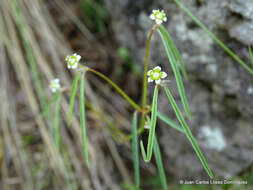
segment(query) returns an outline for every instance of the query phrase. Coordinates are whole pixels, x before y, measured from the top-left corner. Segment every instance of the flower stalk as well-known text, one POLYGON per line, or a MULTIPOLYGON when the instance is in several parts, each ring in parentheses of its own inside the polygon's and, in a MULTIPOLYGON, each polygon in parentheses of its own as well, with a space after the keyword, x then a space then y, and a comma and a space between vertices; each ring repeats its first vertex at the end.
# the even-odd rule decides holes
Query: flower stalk
POLYGON ((146 45, 145 56, 144 71, 143 82, 142 99, 142 108, 145 108, 146 107, 146 103, 147 89, 147 74, 148 70, 149 56, 151 41, 153 35, 155 31, 158 27, 160 25, 156 24, 155 24, 152 29, 149 35, 148 40, 146 45))

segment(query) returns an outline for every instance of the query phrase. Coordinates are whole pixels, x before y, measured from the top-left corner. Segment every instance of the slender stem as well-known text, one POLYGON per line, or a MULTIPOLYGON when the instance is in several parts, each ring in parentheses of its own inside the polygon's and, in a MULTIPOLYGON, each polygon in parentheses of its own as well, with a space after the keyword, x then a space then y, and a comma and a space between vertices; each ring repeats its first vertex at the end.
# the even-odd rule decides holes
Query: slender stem
MULTIPOLYGON (((95 74, 103 79, 107 82, 118 91, 118 93, 122 95, 122 97, 126 99, 136 110, 142 113, 141 124, 140 122, 140 127, 137 132, 139 134, 141 134, 142 133, 144 129, 145 119, 146 115, 152 110, 146 110, 146 106, 147 86, 147 73, 148 67, 149 55, 151 40, 153 34, 158 27, 160 25, 155 24, 152 29, 149 35, 148 40, 146 45, 145 56, 144 74, 143 79, 142 107, 141 107, 132 100, 120 87, 107 77, 101 73, 93 69, 85 67, 86 66, 80 65, 78 65, 82 68, 87 69, 87 71, 89 71, 95 74)), ((132 135, 127 135, 124 140, 128 141, 129 140, 132 138, 132 135)))
POLYGON ((111 80, 107 77, 101 73, 93 69, 89 68, 87 68, 87 71, 89 71, 95 74, 103 79, 107 82, 113 87, 114 87, 117 92, 118 90, 119 95, 120 93, 122 97, 123 95, 123 99, 124 97, 134 108, 140 112, 142 112, 142 108, 131 99, 122 89, 111 80))
POLYGON ((146 45, 145 56, 144 74, 143 78, 143 82, 142 99, 142 108, 144 108, 145 110, 146 104, 147 88, 147 75, 148 69, 149 55, 151 40, 153 34, 158 27, 160 25, 155 24, 152 29, 149 35, 148 40, 146 45))

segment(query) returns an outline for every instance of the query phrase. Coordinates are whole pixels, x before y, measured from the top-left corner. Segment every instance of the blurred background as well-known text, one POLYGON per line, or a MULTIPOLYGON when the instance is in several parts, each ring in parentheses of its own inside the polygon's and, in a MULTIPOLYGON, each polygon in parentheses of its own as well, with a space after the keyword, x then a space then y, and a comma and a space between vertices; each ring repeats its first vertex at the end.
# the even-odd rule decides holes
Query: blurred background
MULTIPOLYGON (((82 55, 82 63, 101 72, 117 83, 135 102, 141 103, 141 88, 146 39, 154 23, 148 17, 153 9, 164 9, 168 19, 164 25, 172 36, 182 56, 188 75, 188 80, 184 81, 192 118, 188 123, 202 150, 217 180, 225 179, 247 181, 248 185, 180 185, 178 180, 205 180, 209 179, 186 137, 158 120, 157 133, 167 177, 169 189, 181 190, 202 189, 228 190, 237 189, 253 189, 253 76, 231 58, 171 0, 0 0, 0 176, 0 189, 7 190, 56 190, 60 189, 111 190, 134 190, 134 177, 131 146, 129 141, 123 141, 131 132, 132 107, 104 81, 91 74, 87 74, 85 95, 89 103, 86 107, 88 145, 91 167, 86 167, 82 150, 78 103, 76 102, 72 126, 67 128, 67 121, 71 86, 75 72, 66 69, 65 56, 74 52, 82 55), (67 89, 62 98, 60 127, 61 137, 61 154, 56 151, 52 137, 54 105, 46 118, 41 118, 40 114, 52 95, 48 87, 50 80, 60 77, 62 86, 67 89)), ((180 0, 188 8, 243 60, 250 64, 248 47, 253 44, 253 2, 249 0, 180 0)), ((169 85, 175 97, 179 102, 179 96, 174 78, 162 44, 157 32, 153 37, 151 45, 150 68, 159 65, 168 73, 169 85)), ((160 190, 161 186, 154 160, 149 164, 145 164, 141 157, 140 161, 141 173, 141 189, 160 190)), ((165 95, 162 92, 159 96, 159 110, 177 121, 165 95)), ((153 92, 153 85, 149 85, 149 103, 153 92)), ((146 139, 149 132, 145 131, 139 138, 146 139)))

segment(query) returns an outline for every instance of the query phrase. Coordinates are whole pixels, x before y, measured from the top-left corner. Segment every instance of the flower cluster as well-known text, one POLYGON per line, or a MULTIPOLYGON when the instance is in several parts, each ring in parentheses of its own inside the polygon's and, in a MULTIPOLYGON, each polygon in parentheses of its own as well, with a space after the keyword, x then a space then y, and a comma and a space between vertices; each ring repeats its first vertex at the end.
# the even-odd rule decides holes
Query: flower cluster
POLYGON ((58 91, 58 89, 59 91, 61 87, 60 83, 60 79, 58 78, 54 78, 56 79, 51 80, 50 85, 51 86, 49 86, 52 93, 54 93, 58 91))
POLYGON ((150 14, 150 19, 155 20, 156 23, 158 24, 162 24, 162 23, 167 21, 167 18, 165 13, 164 10, 159 11, 161 10, 153 10, 151 16, 150 14))
POLYGON ((67 61, 67 67, 70 69, 76 69, 78 66, 79 62, 81 58, 81 56, 75 53, 72 55, 68 55, 65 60, 67 61))
POLYGON ((156 84, 161 84, 161 81, 163 80, 160 80, 166 78, 167 77, 167 73, 161 71, 161 67, 158 66, 153 69, 148 71, 147 75, 149 76, 148 78, 148 82, 153 82, 154 80, 156 84))

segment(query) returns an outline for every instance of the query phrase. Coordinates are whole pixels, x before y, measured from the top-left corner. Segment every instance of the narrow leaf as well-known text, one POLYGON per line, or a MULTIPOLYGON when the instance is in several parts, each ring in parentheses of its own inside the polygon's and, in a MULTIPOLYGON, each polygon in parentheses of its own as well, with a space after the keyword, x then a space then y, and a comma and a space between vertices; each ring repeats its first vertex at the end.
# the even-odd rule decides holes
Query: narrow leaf
POLYGON ((59 152, 60 150, 60 133, 59 129, 60 125, 59 126, 60 122, 60 115, 61 99, 62 95, 61 92, 57 92, 56 95, 56 105, 55 109, 54 124, 54 138, 56 147, 59 152))
POLYGON ((72 86, 71 94, 70 103, 69 111, 68 116, 68 126, 70 126, 72 121, 72 116, 74 107, 76 94, 77 90, 78 83, 80 75, 78 72, 75 76, 72 86))
POLYGON ((163 189, 163 190, 167 190, 168 189, 167 186, 166 176, 165 174, 163 165, 160 151, 159 145, 157 141, 157 139, 155 136, 154 141, 154 153, 157 166, 161 182, 163 189))
POLYGON ((182 103, 182 104, 187 115, 190 120, 190 116, 191 117, 188 104, 185 92, 184 87, 180 73, 178 68, 172 51, 170 47, 169 46, 164 33, 159 30, 158 31, 159 33, 163 43, 172 68, 173 72, 175 76, 176 81, 178 89, 182 103))
POLYGON ((50 109, 53 103, 55 103, 56 99, 57 101, 58 94, 56 93, 54 93, 52 97, 49 101, 44 107, 43 112, 41 114, 42 117, 45 117, 50 109))
POLYGON ((218 45, 222 48, 236 61, 240 64, 249 72, 253 75, 253 69, 252 69, 243 61, 230 49, 217 37, 203 24, 202 24, 200 20, 191 13, 189 9, 188 9, 178 0, 172 0, 192 19, 203 31, 204 31, 214 40, 215 40, 218 45))
POLYGON ((137 112, 135 112, 133 117, 132 130, 132 137, 133 135, 132 142, 133 158, 134 165, 135 181, 137 187, 139 187, 140 183, 140 178, 139 163, 139 159, 138 144, 137 127, 137 112))
POLYGON ((250 59, 252 67, 253 69, 253 55, 251 46, 249 46, 249 49, 250 59))
POLYGON ((152 106, 151 120, 150 125, 148 141, 147 150, 147 161, 148 163, 151 159, 153 147, 155 134, 155 130, 157 118, 157 104, 158 94, 158 90, 159 86, 156 85, 154 90, 152 106))
POLYGON ((158 110, 157 114, 158 118, 159 118, 163 121, 168 125, 173 128, 179 131, 180 132, 184 133, 184 129, 176 123, 160 112, 158 110))
POLYGON ((190 129, 185 121, 184 117, 176 103, 176 102, 168 88, 165 85, 164 89, 172 106, 179 121, 181 125, 184 129, 185 133, 193 147, 203 166, 210 177, 211 178, 213 178, 213 175, 210 169, 209 168, 205 158, 202 153, 198 145, 196 140, 193 136, 190 129))
POLYGON ((81 75, 80 90, 80 120, 81 128, 81 132, 83 147, 84 154, 87 166, 90 167, 88 156, 87 140, 86 133, 86 129, 85 112, 85 102, 84 87, 85 73, 84 71, 81 75))
POLYGON ((147 155, 145 151, 144 144, 143 146, 143 142, 141 139, 140 144, 142 156, 144 161, 147 162, 147 155))
POLYGON ((182 75, 183 73, 184 78, 187 78, 187 75, 186 70, 183 63, 182 59, 178 50, 171 37, 163 25, 160 25, 160 29, 165 36, 174 54, 176 58, 179 63, 181 69, 182 75))

